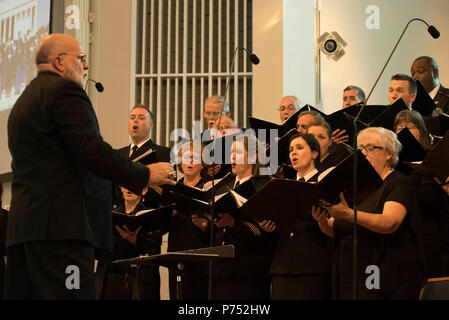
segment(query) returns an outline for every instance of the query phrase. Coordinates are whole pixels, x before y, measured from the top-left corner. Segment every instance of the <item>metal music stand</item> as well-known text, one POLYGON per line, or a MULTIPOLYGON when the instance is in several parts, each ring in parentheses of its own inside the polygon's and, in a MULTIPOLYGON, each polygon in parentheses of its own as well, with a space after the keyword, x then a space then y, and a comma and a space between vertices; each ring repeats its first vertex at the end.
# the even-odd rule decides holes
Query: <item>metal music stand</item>
POLYGON ((235 258, 235 248, 232 244, 223 246, 209 247, 182 251, 168 252, 161 254, 140 256, 135 258, 115 260, 111 263, 128 264, 151 265, 160 265, 176 271, 177 275, 177 283, 176 287, 177 295, 177 300, 182 300, 182 279, 185 262, 199 262, 208 261, 225 258, 235 258))

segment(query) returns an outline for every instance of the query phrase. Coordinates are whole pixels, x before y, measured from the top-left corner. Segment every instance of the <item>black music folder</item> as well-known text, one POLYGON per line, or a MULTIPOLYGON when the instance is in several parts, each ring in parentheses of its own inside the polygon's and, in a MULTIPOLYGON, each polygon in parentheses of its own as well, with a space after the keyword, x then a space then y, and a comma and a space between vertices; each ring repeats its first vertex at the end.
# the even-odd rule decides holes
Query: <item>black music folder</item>
POLYGON ((424 166, 427 170, 431 171, 434 176, 438 177, 441 181, 445 182, 449 175, 449 131, 444 136, 431 150, 427 155, 422 162, 422 166, 424 166))
POLYGON ((440 132, 441 133, 439 134, 444 136, 449 130, 449 114, 443 113, 439 115, 440 132))
MULTIPOLYGON (((366 126, 371 122, 385 110, 388 106, 382 105, 366 105, 360 114, 359 118, 360 122, 366 126)), ((353 119, 358 115, 363 105, 363 103, 359 103, 348 107, 341 110, 352 120, 353 123, 353 119)))
POLYGON ((395 132, 394 125, 394 120, 396 116, 400 111, 404 110, 408 110, 408 106, 405 103, 401 97, 400 99, 396 100, 392 105, 386 106, 382 113, 381 113, 374 119, 369 123, 369 127, 382 127, 395 132))
MULTIPOLYGON (((217 190, 219 191, 214 198, 215 202, 213 207, 215 213, 228 213, 234 216, 240 215, 239 208, 246 199, 251 197, 260 189, 272 179, 268 176, 255 176, 244 182, 234 189, 229 186, 227 188, 224 184, 220 185, 221 180, 217 185, 217 190)), ((212 194, 211 190, 206 191, 190 190, 194 188, 186 187, 184 188, 179 188, 171 191, 175 194, 176 202, 175 207, 181 210, 185 209, 191 212, 204 213, 210 213, 212 209, 212 194)))
POLYGON ((277 226, 281 228, 292 224, 300 208, 305 208, 305 210, 310 210, 311 206, 318 201, 319 196, 321 192, 320 188, 314 184, 287 179, 282 179, 274 178, 254 195, 245 202, 240 208, 244 215, 252 218, 257 221, 270 220, 275 221, 277 226))
POLYGON ((397 135, 399 140, 402 145, 402 149, 399 155, 399 160, 402 162, 409 162, 422 161, 426 157, 427 153, 421 145, 416 139, 413 135, 408 128, 403 128, 397 135))
POLYGON ((431 116, 432 113, 436 106, 433 100, 428 93, 419 80, 416 80, 417 88, 417 94, 415 99, 412 103, 412 109, 418 111, 423 117, 427 116, 431 116))
POLYGON ((309 105, 306 105, 301 108, 293 115, 282 124, 281 125, 277 124, 264 120, 252 117, 248 117, 249 122, 251 128, 255 130, 256 134, 258 129, 266 129, 264 130, 277 129, 278 131, 278 137, 281 137, 288 133, 292 129, 296 129, 297 121, 300 113, 304 111, 311 110, 315 110, 322 114, 322 112, 315 108, 309 105))
MULTIPOLYGON (((232 149, 233 142, 235 137, 242 134, 240 131, 236 133, 230 134, 225 136, 221 136, 209 141, 206 141, 205 151, 215 165, 220 165, 221 167, 220 171, 214 175, 214 179, 222 178, 232 171, 231 163, 232 149)), ((207 163, 208 166, 212 164, 207 163)))
MULTIPOLYGON (((315 184, 285 179, 272 179, 261 189, 244 203, 240 209, 244 214, 253 218, 259 221, 268 220, 274 220, 278 224, 283 225, 287 225, 292 222, 298 211, 305 212, 309 212, 313 204, 321 205, 325 204, 337 204, 340 200, 340 193, 343 192, 347 202, 352 208, 353 194, 353 155, 349 155, 317 183, 315 184)), ((381 178, 362 153, 357 151, 358 169, 357 206, 377 189, 381 186, 383 182, 381 178)))
MULTIPOLYGON (((348 139, 347 144, 352 146, 354 142, 354 122, 355 118, 352 114, 347 112, 348 108, 352 108, 354 106, 339 110, 329 115, 328 115, 326 119, 333 132, 338 129, 346 131, 345 135, 348 135, 348 139)), ((357 127, 357 131, 359 132, 367 127, 368 125, 359 119, 356 121, 357 127)))
MULTIPOLYGON (((278 165, 290 165, 289 150, 289 145, 290 139, 299 132, 296 129, 292 129, 289 131, 284 135, 278 138, 280 139, 273 144, 278 144, 277 145, 278 161, 278 165)), ((273 148, 270 144, 270 152, 272 151, 271 150, 275 149, 275 146, 273 145, 273 148)))
MULTIPOLYGON (((337 204, 340 200, 339 196, 342 191, 343 192, 346 200, 351 207, 353 203, 353 163, 354 157, 352 153, 343 160, 332 170, 317 183, 324 192, 325 196, 322 200, 332 204, 337 204)), ((381 186, 383 182, 381 178, 359 149, 357 152, 357 173, 358 177, 357 182, 357 197, 356 205, 360 204, 363 201, 377 189, 381 186)))
POLYGON ((112 211, 113 215, 113 226, 117 225, 122 228, 123 225, 126 225, 130 231, 135 231, 139 226, 143 226, 140 232, 147 232, 151 230, 160 229, 166 228, 168 226, 170 217, 174 208, 174 205, 169 205, 155 209, 143 210, 136 213, 136 215, 128 215, 128 214, 115 211, 112 211))

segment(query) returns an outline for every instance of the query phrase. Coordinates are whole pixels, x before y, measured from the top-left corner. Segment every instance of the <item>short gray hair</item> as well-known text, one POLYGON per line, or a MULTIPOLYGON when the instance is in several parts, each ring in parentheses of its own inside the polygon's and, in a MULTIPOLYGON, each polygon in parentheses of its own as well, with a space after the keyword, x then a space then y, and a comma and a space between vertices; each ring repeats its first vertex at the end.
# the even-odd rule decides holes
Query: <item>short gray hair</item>
POLYGON ((345 88, 344 88, 343 92, 351 90, 356 90, 357 92, 357 97, 361 102, 365 102, 365 98, 366 99, 364 91, 359 87, 354 85, 350 85, 345 88))
POLYGON ((363 130, 358 134, 357 141, 357 145, 360 145, 365 138, 369 137, 375 139, 376 143, 380 146, 384 148, 385 152, 392 155, 391 159, 388 161, 388 165, 392 168, 396 166, 399 160, 399 154, 402 149, 402 145, 398 139, 396 133, 390 130, 386 129, 382 127, 370 127, 363 130))
POLYGON ((230 111, 230 110, 228 102, 223 96, 217 95, 213 95, 215 96, 208 97, 205 102, 206 103, 210 103, 208 102, 215 103, 220 103, 224 104, 223 107, 223 113, 231 112, 230 111))
POLYGON ((296 96, 290 95, 286 95, 288 96, 284 96, 282 99, 282 100, 286 98, 290 98, 294 100, 295 102, 294 104, 297 110, 298 110, 300 106, 300 102, 298 98, 296 96))

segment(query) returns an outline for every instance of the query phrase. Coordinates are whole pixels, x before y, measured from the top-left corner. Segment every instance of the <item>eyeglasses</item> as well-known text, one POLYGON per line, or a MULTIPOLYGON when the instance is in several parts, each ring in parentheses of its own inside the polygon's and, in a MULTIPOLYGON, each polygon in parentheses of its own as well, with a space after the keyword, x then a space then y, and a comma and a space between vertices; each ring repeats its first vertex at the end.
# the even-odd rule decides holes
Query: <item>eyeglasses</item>
POLYGON ((287 106, 281 106, 276 109, 279 111, 285 111, 285 109, 288 109, 290 111, 296 111, 296 107, 293 105, 289 105, 287 106))
POLYGON ((367 145, 365 146, 361 145, 357 147, 359 148, 358 149, 362 151, 365 150, 367 152, 372 152, 377 149, 383 150, 384 148, 379 146, 367 145))
POLYGON ((60 53, 58 56, 66 55, 75 56, 80 62, 84 64, 85 63, 87 58, 86 55, 87 54, 78 54, 64 53, 60 53))

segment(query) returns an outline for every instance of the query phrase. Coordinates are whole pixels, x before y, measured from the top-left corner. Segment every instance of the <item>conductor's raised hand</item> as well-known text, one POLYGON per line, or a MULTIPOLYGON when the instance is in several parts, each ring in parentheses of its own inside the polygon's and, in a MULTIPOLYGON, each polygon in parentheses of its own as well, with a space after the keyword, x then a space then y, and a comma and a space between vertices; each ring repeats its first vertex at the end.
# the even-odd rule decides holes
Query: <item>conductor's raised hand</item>
POLYGON ((176 178, 176 172, 173 167, 171 163, 167 162, 160 162, 147 165, 150 171, 150 175, 148 185, 161 185, 166 184, 170 185, 174 185, 177 183, 173 180, 176 178))

